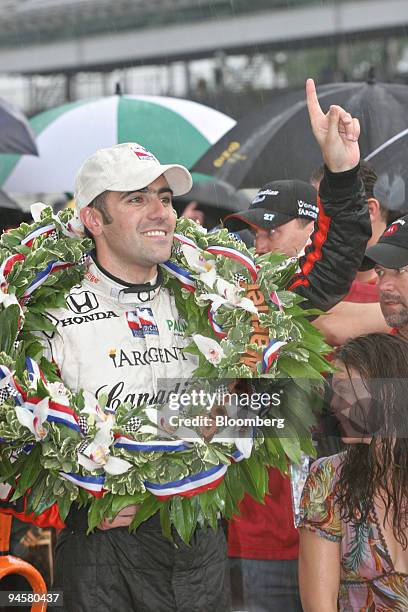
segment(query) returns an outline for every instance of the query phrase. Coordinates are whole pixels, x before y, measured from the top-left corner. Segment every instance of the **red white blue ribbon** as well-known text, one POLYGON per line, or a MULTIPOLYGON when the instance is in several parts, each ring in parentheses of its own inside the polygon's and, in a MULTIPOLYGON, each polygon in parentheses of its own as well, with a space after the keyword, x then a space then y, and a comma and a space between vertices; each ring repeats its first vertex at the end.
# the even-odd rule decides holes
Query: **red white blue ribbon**
POLYGON ((214 313, 211 307, 210 307, 208 311, 208 317, 210 325, 214 332, 216 336, 222 339, 227 337, 227 334, 222 330, 221 326, 217 324, 214 318, 214 313))
POLYGON ((83 435, 83 433, 78 423, 77 416, 73 410, 67 406, 58 403, 50 399, 49 404, 49 409, 47 419, 48 421, 63 424, 83 435))
POLYGON ((97 476, 83 476, 79 474, 71 473, 66 473, 62 471, 58 473, 64 478, 70 481, 77 486, 84 489, 91 494, 96 497, 103 497, 105 490, 103 487, 105 480, 105 475, 97 476))
POLYGON ((30 284, 24 293, 21 301, 25 301, 30 295, 46 281, 51 274, 59 271, 73 266, 74 264, 68 262, 58 261, 51 261, 46 267, 45 269, 38 273, 34 279, 30 284))
POLYGON ((18 253, 8 257, 8 258, 3 261, 0 267, 0 278, 5 277, 10 273, 16 263, 25 259, 24 255, 20 253, 18 253))
POLYGON ((137 441, 129 437, 122 435, 115 436, 114 446, 117 448, 122 448, 129 451, 154 452, 170 452, 190 450, 190 446, 181 440, 171 440, 167 441, 151 440, 145 442, 137 441))
POLYGON ((276 292, 277 291, 273 291, 270 296, 270 298, 271 302, 277 306, 280 311, 284 310, 283 309, 283 306, 276 292))
POLYGON ((195 242, 191 239, 181 234, 176 234, 175 232, 174 236, 174 240, 175 240, 183 244, 185 244, 197 249, 198 247, 195 242))
POLYGON ((37 362, 30 358, 30 357, 26 357, 26 367, 28 374, 30 382, 32 382, 37 383, 39 379, 42 379, 45 384, 46 380, 37 362))
POLYGON ((158 484, 146 481, 144 484, 147 490, 162 500, 165 500, 177 495, 185 497, 191 497, 202 492, 216 488, 224 478, 227 469, 227 465, 219 465, 194 475, 188 476, 180 480, 162 484, 158 484))
POLYGON ((237 450, 233 452, 231 456, 231 460, 233 463, 237 463, 241 461, 245 458, 241 451, 237 450))
POLYGON ((249 272, 253 281, 255 282, 257 278, 257 269, 255 264, 252 259, 239 251, 235 249, 227 247, 215 245, 207 248, 207 252, 216 255, 223 255, 230 258, 235 260, 242 264, 249 272))
POLYGON ((262 368, 264 373, 268 372, 273 362, 277 358, 280 351, 281 347, 288 343, 284 341, 280 341, 276 339, 272 339, 269 343, 267 347, 263 350, 262 368))
POLYGON ((50 224, 50 225, 39 227, 30 232, 25 238, 21 240, 21 244, 28 247, 31 247, 35 239, 43 235, 48 235, 55 231, 55 224, 50 224))
MULTIPOLYGON (((48 411, 46 421, 51 422, 60 423, 65 425, 83 435, 83 433, 78 423, 77 415, 70 407, 63 404, 60 404, 49 398, 48 411)), ((33 398, 29 398, 23 406, 32 411, 33 411, 35 405, 39 403, 41 399, 37 397, 33 398)))
POLYGON ((181 284, 181 286, 190 291, 193 292, 195 291, 195 283, 189 272, 188 272, 173 262, 167 260, 167 262, 160 264, 167 272, 179 280, 181 284))

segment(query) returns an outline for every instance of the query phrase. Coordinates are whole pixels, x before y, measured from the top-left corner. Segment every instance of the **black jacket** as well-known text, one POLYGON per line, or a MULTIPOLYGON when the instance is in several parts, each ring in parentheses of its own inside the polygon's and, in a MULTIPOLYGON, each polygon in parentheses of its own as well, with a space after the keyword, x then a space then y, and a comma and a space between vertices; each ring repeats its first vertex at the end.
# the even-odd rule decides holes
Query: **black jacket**
POLYGON ((300 272, 291 279, 288 288, 307 299, 300 304, 304 308, 318 308, 325 311, 330 309, 345 296, 361 264, 367 242, 371 236, 371 226, 364 187, 359 175, 359 165, 353 169, 342 173, 333 173, 326 168, 320 187, 318 201, 320 211, 311 239, 311 244, 306 248, 304 256, 299 260, 300 272))

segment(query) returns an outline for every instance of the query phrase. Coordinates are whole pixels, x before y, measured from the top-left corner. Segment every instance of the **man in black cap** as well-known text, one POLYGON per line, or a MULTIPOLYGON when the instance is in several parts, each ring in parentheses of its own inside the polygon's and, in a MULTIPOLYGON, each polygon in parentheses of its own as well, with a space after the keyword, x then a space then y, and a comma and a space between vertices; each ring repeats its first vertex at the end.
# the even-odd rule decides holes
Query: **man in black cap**
POLYGON ((392 223, 384 232, 377 244, 368 248, 362 266, 362 270, 368 270, 374 268, 378 278, 377 282, 380 304, 383 315, 388 325, 393 328, 393 331, 408 340, 408 214, 392 223))
POLYGON ((297 257, 302 254, 309 237, 313 230, 314 222, 318 218, 317 193, 314 187, 307 183, 299 180, 280 180, 268 183, 259 190, 248 210, 228 215, 224 221, 225 226, 233 232, 251 228, 255 235, 255 245, 257 254, 265 254, 272 251, 277 251, 291 257, 297 257))

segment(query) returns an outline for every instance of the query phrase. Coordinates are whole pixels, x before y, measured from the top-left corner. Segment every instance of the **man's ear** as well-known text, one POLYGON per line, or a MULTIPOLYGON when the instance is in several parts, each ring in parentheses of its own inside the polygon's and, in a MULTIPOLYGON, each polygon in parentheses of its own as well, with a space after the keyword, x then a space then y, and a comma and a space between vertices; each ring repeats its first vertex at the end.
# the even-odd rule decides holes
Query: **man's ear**
POLYGON ((308 235, 309 239, 314 229, 314 221, 312 220, 307 224, 306 228, 308 235))
POLYGON ((98 236, 102 233, 103 223, 102 217, 97 209, 87 206, 80 210, 80 218, 83 224, 91 233, 94 237, 98 236))
POLYGON ((368 198, 368 206, 370 217, 371 222, 372 224, 377 221, 378 221, 379 215, 381 214, 380 209, 380 204, 378 200, 375 198, 372 197, 368 198))

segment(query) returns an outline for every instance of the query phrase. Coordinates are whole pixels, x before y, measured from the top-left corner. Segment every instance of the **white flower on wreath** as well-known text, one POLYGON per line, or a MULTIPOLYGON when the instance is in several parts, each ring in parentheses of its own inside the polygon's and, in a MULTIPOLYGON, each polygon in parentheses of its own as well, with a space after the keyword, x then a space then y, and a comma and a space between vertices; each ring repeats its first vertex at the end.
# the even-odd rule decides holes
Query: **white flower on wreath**
POLYGON ((46 382, 46 390, 50 393, 51 399, 57 403, 61 404, 65 406, 70 406, 70 401, 67 388, 65 386, 62 382, 46 382))
MULTIPOLYGON (((24 317, 23 311, 15 295, 14 294, 10 294, 0 289, 0 303, 4 308, 8 308, 9 306, 16 305, 19 307, 20 314, 18 315, 24 317)), ((0 286, 7 286, 7 282, 4 276, 2 274, 0 277, 0 286)))
POLYGON ((202 253, 202 251, 191 246, 182 243, 181 248, 190 268, 199 275, 199 279, 205 284, 211 288, 213 287, 217 277, 216 265, 214 259, 206 259, 202 253))
POLYGON ((81 414, 89 415, 88 418, 88 422, 92 424, 96 423, 96 426, 105 422, 111 423, 111 428, 115 423, 115 418, 114 414, 106 412, 104 410, 101 406, 98 401, 92 393, 85 391, 84 392, 85 407, 81 410, 81 414))
POLYGON ((236 447, 242 454, 245 459, 248 459, 251 455, 253 447, 253 441, 252 437, 242 436, 237 436, 237 432, 236 432, 234 427, 227 427, 222 432, 216 433, 212 439, 212 442, 222 443, 229 444, 234 443, 236 447))
POLYGON ((225 307, 230 309, 241 308, 254 314, 258 314, 258 310, 252 301, 248 298, 242 297, 242 290, 240 287, 222 279, 217 279, 216 286, 218 293, 216 294, 203 294, 199 296, 199 299, 207 300, 211 300, 212 304, 212 310, 215 312, 220 306, 224 305, 225 307))
POLYGON ((160 437, 172 438, 169 433, 167 425, 167 422, 165 422, 164 417, 156 408, 147 407, 143 409, 145 414, 149 420, 153 425, 147 424, 143 424, 138 430, 137 434, 151 434, 156 436, 160 435, 160 437))
POLYGON ((198 334, 192 335, 192 337, 199 350, 212 365, 218 365, 225 356, 222 348, 218 342, 214 339, 198 334))
POLYGON ((98 430, 93 440, 83 451, 78 453, 78 463, 88 471, 92 471, 103 468, 106 473, 113 475, 119 475, 128 471, 133 466, 128 461, 114 456, 110 454, 110 447, 114 440, 113 435, 111 430, 115 420, 113 415, 108 415, 108 418, 102 423, 97 424, 98 430))
MULTIPOLYGON (((37 202, 33 204, 32 204, 30 208, 31 215, 35 223, 41 221, 41 216, 43 211, 51 207, 41 202, 37 202)), ((56 218, 53 214, 52 216, 54 219, 56 218)))
MULTIPOLYGON (((61 219, 57 215, 52 214, 52 219, 57 222, 61 226, 63 234, 68 237, 73 238, 84 238, 84 230, 83 225, 79 218, 77 214, 66 224, 62 223, 61 219)), ((50 207, 41 202, 37 202, 32 204, 30 208, 32 217, 35 222, 41 221, 41 215, 44 210, 50 207)))
MULTIPOLYGON (((72 238, 81 239, 84 237, 84 227, 82 222, 77 212, 66 224, 62 224, 62 233, 68 237, 72 238)), ((60 218, 59 220, 60 224, 61 222, 60 218)))
POLYGON ((195 442, 199 444, 204 444, 200 437, 193 429, 178 425, 179 426, 171 426, 163 413, 155 408, 150 408, 146 407, 144 411, 146 415, 155 426, 147 425, 149 424, 143 425, 139 428, 138 433, 145 434, 152 434, 161 438, 167 438, 173 440, 180 440, 187 443, 195 442))
POLYGON ((16 406, 15 410, 18 421, 24 426, 28 428, 34 436, 36 441, 41 441, 47 436, 48 430, 42 426, 44 422, 45 422, 49 413, 49 399, 47 396, 37 404, 26 403, 21 406, 16 406))

